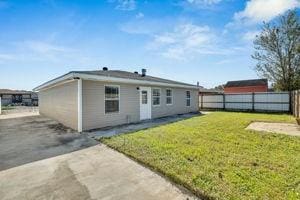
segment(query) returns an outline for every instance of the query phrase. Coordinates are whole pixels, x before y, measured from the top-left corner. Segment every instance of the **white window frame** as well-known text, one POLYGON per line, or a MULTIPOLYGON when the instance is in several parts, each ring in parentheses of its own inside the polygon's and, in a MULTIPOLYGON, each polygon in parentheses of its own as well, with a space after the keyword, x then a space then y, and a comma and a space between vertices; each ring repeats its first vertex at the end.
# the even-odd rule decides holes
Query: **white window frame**
POLYGON ((166 105, 169 106, 173 105, 173 89, 169 88, 166 88, 166 105), (171 91, 171 95, 172 96, 167 96, 167 91, 170 90, 171 91), (171 103, 167 103, 167 99, 170 98, 171 97, 171 103))
POLYGON ((186 90, 185 94, 186 98, 186 102, 184 103, 186 103, 186 107, 191 107, 191 92, 190 90, 186 90), (189 92, 190 93, 190 97, 188 99, 187 92, 189 92), (189 99, 190 104, 188 106, 187 103, 189 99))
POLYGON ((106 115, 115 114, 119 114, 120 112, 120 85, 104 85, 104 114, 106 115), (118 100, 119 102, 118 107, 118 111, 116 112, 106 112, 106 100, 117 100, 115 99, 106 99, 106 95, 105 90, 106 92, 106 87, 117 87, 118 89, 119 94, 118 95, 118 100))
POLYGON ((153 88, 152 91, 152 106, 156 107, 161 105, 161 88, 153 88), (154 104, 154 97, 158 97, 156 96, 154 96, 153 93, 154 90, 159 90, 159 104, 155 105, 154 104))

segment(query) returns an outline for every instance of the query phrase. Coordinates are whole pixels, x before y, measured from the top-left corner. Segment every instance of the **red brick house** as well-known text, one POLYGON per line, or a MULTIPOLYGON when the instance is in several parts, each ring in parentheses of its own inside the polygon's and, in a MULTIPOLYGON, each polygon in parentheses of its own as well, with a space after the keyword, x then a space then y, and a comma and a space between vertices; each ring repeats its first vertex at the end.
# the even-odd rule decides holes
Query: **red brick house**
POLYGON ((266 79, 254 79, 250 80, 246 80, 232 81, 227 82, 227 83, 224 87, 224 93, 233 93, 258 92, 268 92, 268 80, 266 79))

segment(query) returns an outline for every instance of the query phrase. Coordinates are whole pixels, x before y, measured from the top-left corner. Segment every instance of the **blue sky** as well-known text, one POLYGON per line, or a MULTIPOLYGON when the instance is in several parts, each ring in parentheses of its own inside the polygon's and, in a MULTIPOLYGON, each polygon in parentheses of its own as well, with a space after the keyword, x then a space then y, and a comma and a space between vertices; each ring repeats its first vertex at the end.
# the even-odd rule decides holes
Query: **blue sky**
POLYGON ((105 66, 111 69, 119 69, 129 71, 138 71, 142 68, 148 69, 148 74, 195 84, 198 80, 201 85, 209 88, 224 83, 229 80, 258 78, 254 70, 255 62, 250 58, 253 51, 252 40, 259 31, 263 21, 272 21, 279 15, 285 13, 288 9, 299 8, 299 0, 163 0, 39 0, 10 0, 0 0, 0 88, 24 89, 30 90, 41 83, 73 70, 92 70, 101 69, 105 66))

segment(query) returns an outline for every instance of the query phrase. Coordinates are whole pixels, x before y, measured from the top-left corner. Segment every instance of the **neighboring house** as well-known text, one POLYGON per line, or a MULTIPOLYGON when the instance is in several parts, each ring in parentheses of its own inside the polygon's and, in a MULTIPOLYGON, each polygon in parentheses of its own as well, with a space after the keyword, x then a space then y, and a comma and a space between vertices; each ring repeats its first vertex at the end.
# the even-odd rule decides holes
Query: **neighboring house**
POLYGON ((103 67, 103 70, 95 71, 73 71, 39 86, 34 90, 39 92, 39 110, 41 114, 52 118, 60 122, 65 125, 81 132, 82 131, 135 122, 142 120, 157 118, 165 116, 194 112, 198 111, 198 87, 193 85, 146 75, 146 70, 143 70, 141 74, 115 70, 109 70, 103 67))
POLYGON ((38 104, 38 97, 37 93, 29 91, 17 90, 4 89, 0 89, 1 104, 2 106, 15 105, 35 106, 39 105, 38 104))
POLYGON ((230 81, 228 82, 227 83, 224 87, 224 93, 236 93, 255 92, 268 92, 268 80, 266 79, 253 79, 251 80, 230 81))
POLYGON ((199 89, 199 93, 200 97, 202 95, 212 95, 219 94, 223 94, 224 92, 223 90, 215 89, 205 89, 207 88, 200 87, 199 89))

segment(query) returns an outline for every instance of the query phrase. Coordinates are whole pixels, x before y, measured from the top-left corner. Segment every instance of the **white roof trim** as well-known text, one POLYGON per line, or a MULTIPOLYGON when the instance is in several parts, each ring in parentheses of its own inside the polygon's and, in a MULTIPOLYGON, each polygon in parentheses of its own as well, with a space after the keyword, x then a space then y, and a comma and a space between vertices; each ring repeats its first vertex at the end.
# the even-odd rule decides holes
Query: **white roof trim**
POLYGON ((69 79, 80 78, 84 80, 91 80, 96 81, 111 82, 122 83, 133 84, 142 85, 161 86, 172 87, 185 88, 198 89, 198 87, 196 86, 191 86, 180 84, 174 84, 159 82, 143 80, 130 79, 114 77, 86 74, 81 73, 77 73, 73 72, 75 73, 70 73, 58 78, 51 81, 45 83, 35 88, 34 87, 34 91, 39 91, 49 87, 49 86, 52 87, 58 83, 69 79))

